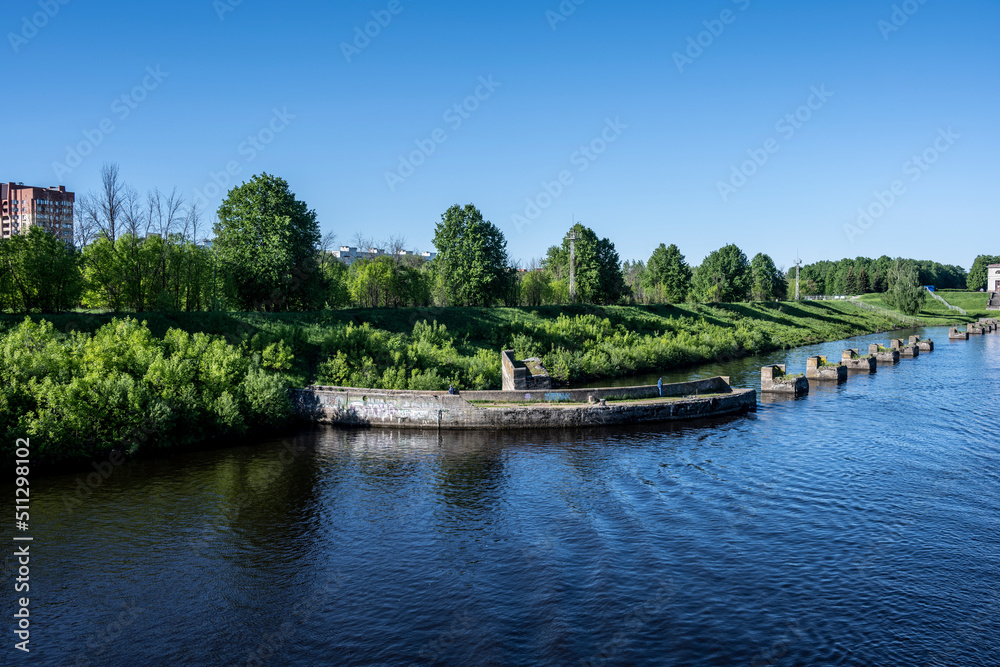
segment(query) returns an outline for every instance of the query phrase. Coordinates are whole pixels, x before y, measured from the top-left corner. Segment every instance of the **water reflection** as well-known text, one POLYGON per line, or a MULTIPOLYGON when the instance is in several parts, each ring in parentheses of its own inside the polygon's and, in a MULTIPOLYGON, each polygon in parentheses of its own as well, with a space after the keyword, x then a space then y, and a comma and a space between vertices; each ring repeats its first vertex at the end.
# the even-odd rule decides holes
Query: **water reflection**
MULTIPOLYGON (((988 664, 1000 650, 1000 547, 996 539, 1000 509, 1000 446, 990 437, 1000 416, 1000 336, 987 336, 838 384, 818 383, 807 397, 762 396, 760 412, 741 418, 592 430, 439 433, 316 428, 290 438, 125 465, 80 505, 65 501, 77 484, 73 475, 37 479, 33 487, 36 544, 45 546, 31 574, 38 615, 38 664, 251 664, 690 664, 988 664)), ((736 361, 690 374, 744 374, 758 382, 761 359, 736 361)), ((767 358, 794 367, 809 355, 865 344, 855 340, 767 358)))

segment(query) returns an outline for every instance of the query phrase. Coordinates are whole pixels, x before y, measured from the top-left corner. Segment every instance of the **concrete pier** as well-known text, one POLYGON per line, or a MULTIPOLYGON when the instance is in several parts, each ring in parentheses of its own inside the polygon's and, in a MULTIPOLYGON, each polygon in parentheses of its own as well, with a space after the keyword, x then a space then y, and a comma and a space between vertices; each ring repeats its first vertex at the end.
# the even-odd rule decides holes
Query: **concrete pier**
POLYGON ((969 336, 978 335, 983 335, 986 333, 984 328, 980 324, 976 323, 971 323, 967 325, 967 332, 969 336))
POLYGON ((950 329, 949 338, 951 340, 968 340, 969 336, 968 332, 960 331, 957 327, 953 327, 950 329))
POLYGON ((906 345, 902 339, 892 339, 890 342, 892 350, 897 350, 902 358, 914 358, 918 357, 920 352, 919 348, 913 345, 906 345))
POLYGON ((741 414, 757 410, 757 392, 752 389, 734 389, 729 384, 729 378, 718 377, 694 382, 663 385, 662 392, 656 385, 623 388, 517 391, 470 391, 452 395, 445 391, 400 391, 318 386, 292 391, 293 404, 301 417, 315 422, 343 425, 450 430, 477 429, 509 430, 539 428, 572 428, 662 422, 741 414))
POLYGON ((908 341, 910 346, 917 347, 920 352, 934 352, 934 343, 930 340, 923 340, 918 336, 910 336, 908 341))
POLYGON ((853 371, 873 372, 877 371, 878 361, 873 355, 861 356, 859 349, 848 349, 843 352, 842 359, 842 363, 848 370, 853 371))
POLYGON ((899 351, 883 347, 877 344, 871 344, 869 348, 869 354, 875 357, 879 365, 894 365, 899 363, 900 359, 900 355, 899 351))
POLYGON ((804 375, 786 375, 786 365, 780 365, 766 366, 761 368, 761 389, 763 394, 785 394, 795 396, 807 395, 809 391, 809 383, 804 375))
POLYGON ((824 356, 814 356, 807 359, 806 377, 811 380, 834 381, 839 383, 846 382, 848 377, 847 367, 842 364, 830 364, 824 356))

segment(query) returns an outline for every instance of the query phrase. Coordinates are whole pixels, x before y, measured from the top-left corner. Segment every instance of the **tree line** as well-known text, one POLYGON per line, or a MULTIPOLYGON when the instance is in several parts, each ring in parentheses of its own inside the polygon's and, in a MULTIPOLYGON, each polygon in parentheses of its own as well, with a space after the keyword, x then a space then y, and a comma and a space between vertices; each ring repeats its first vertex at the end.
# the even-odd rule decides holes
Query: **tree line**
MULTIPOLYGON (((622 261, 613 243, 579 222, 566 231, 575 233, 574 290, 571 296, 569 234, 524 268, 510 258, 504 233, 471 204, 450 206, 436 225, 433 242, 438 254, 432 262, 403 252, 404 238, 389 239, 387 253, 363 254, 348 266, 330 254, 335 237, 321 234, 316 212, 295 196, 286 180, 264 173, 232 189, 220 206, 208 240, 196 206, 188 206, 176 190, 167 195, 156 189, 142 196, 123 181, 117 164, 103 167, 100 188, 78 201, 73 248, 38 227, 0 243, 0 309, 15 311, 59 311, 80 307, 120 312, 226 310, 253 311, 305 311, 347 307, 388 308, 411 306, 530 306, 566 304, 570 302, 664 304, 786 300, 795 292, 795 271, 780 269, 769 255, 760 252, 751 259, 733 243, 712 252, 698 265, 692 267, 676 245, 659 244, 647 259, 622 261)), ((984 288, 987 266, 1000 258, 981 255, 968 275, 961 267, 885 257, 821 261, 801 268, 801 295, 847 295, 898 292, 901 287, 984 288)), ((358 247, 364 250, 376 244, 359 235, 358 247)))

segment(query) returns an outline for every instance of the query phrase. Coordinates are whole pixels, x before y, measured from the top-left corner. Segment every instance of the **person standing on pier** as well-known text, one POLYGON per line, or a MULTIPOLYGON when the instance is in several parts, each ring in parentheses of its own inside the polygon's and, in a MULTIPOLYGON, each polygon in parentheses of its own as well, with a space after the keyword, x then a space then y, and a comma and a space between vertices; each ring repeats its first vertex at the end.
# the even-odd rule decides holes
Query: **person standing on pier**
POLYGON ((661 376, 658 380, 657 385, 660 398, 664 395, 662 393, 663 389, 663 383, 662 378, 661 376))

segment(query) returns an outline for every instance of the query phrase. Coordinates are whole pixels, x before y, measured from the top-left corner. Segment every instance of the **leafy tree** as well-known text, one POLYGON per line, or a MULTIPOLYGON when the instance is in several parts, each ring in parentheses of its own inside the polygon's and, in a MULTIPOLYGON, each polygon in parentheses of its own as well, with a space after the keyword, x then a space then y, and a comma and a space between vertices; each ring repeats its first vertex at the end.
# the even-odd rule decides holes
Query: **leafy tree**
POLYGON ((3 294, 0 303, 13 310, 24 312, 33 311, 50 312, 71 309, 79 303, 83 285, 79 262, 79 254, 74 247, 60 240, 51 233, 36 225, 29 228, 26 233, 16 235, 0 241, 0 288, 3 294))
POLYGON ((653 252, 648 262, 646 273, 644 277, 644 287, 651 291, 656 290, 658 286, 662 293, 662 298, 669 303, 684 303, 691 289, 692 272, 683 255, 675 244, 668 246, 661 243, 653 252))
POLYGON ((544 272, 538 269, 530 269, 523 273, 520 279, 521 283, 520 289, 521 303, 526 306, 539 306, 547 303, 551 303, 553 297, 552 288, 544 272))
POLYGON ((751 262, 750 267, 752 283, 751 292, 752 299, 756 301, 784 300, 787 296, 787 284, 784 276, 776 267, 772 259, 766 254, 758 253, 751 262))
POLYGON ((733 243, 709 254, 695 272, 692 283, 693 290, 698 300, 704 302, 738 302, 745 301, 750 297, 752 276, 748 259, 739 247, 733 243))
POLYGON ((434 245, 439 252, 434 262, 444 301, 452 305, 490 306, 504 298, 509 288, 510 266, 504 235, 494 224, 484 219, 480 211, 473 204, 463 207, 456 205, 451 207, 443 215, 435 230, 434 245))
POLYGON ((219 263, 226 289, 235 306, 243 310, 302 310, 315 308, 324 301, 323 286, 316 259, 316 250, 321 238, 315 211, 308 209, 306 203, 297 199, 285 180, 265 173, 231 190, 218 210, 218 221, 214 227, 219 263))
POLYGON ((886 294, 886 301, 895 308, 906 315, 914 315, 920 310, 926 299, 926 292, 920 283, 918 271, 912 262, 897 259, 888 275, 889 288, 886 294))
POLYGON ((648 293, 644 285, 647 268, 643 260, 631 261, 626 260, 622 265, 622 274, 625 287, 625 294, 635 301, 641 303, 647 303, 653 301, 656 295, 652 292, 648 293))
POLYGON ((321 271, 326 287, 326 307, 331 308, 341 308, 347 306, 351 300, 348 279, 349 268, 342 262, 336 259, 321 264, 321 271))
POLYGON ((967 278, 967 287, 969 290, 978 291, 986 288, 988 280, 988 266, 991 264, 1000 263, 1000 256, 980 255, 975 260, 967 278))
MULTIPOLYGON (((626 287, 622 273, 620 258, 613 243, 607 238, 598 238, 593 230, 577 222, 571 229, 578 237, 575 243, 575 276, 576 298, 582 302, 607 304, 617 302, 625 293, 626 287)), ((558 281, 565 281, 568 286, 570 271, 570 241, 564 237, 562 245, 550 247, 543 262, 545 269, 558 281)))

